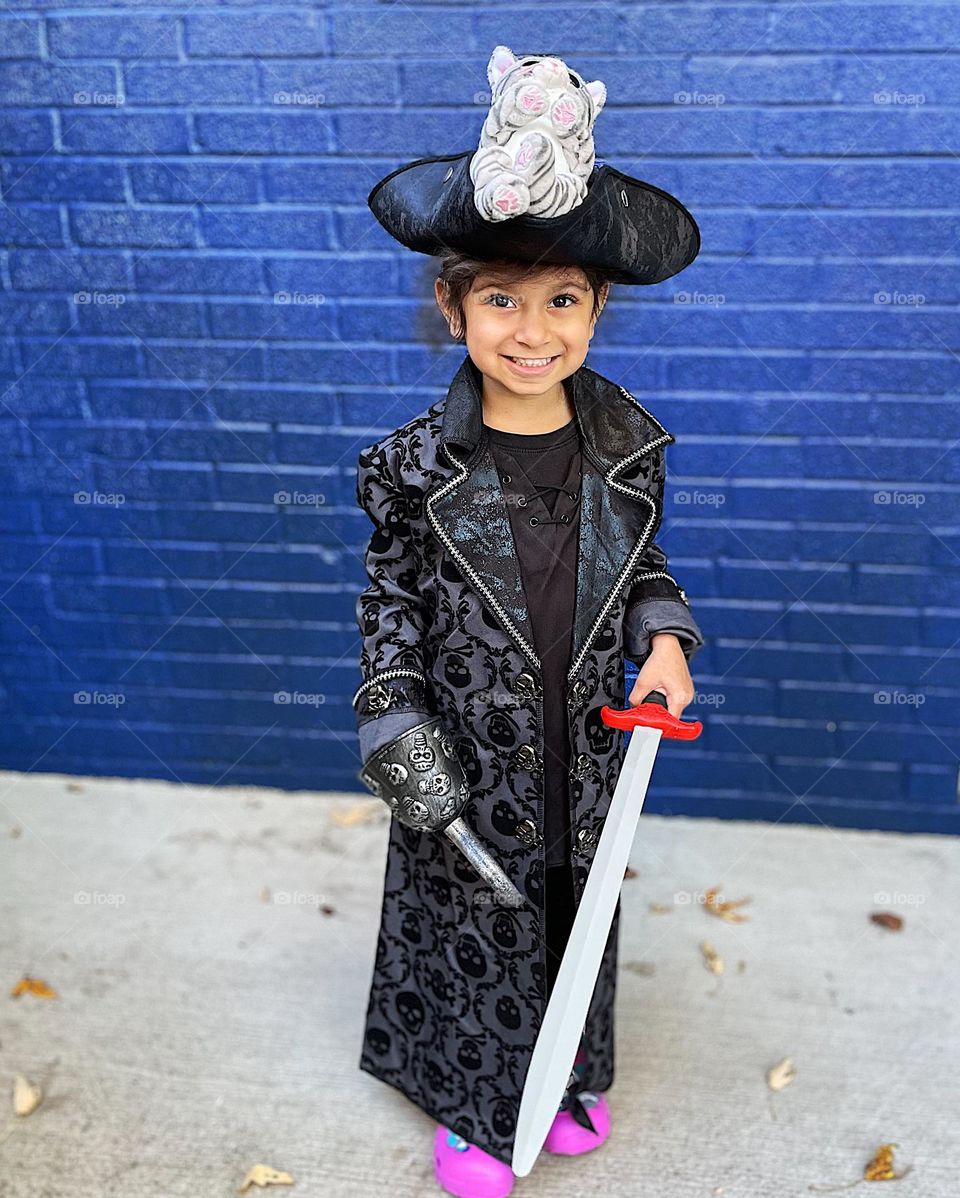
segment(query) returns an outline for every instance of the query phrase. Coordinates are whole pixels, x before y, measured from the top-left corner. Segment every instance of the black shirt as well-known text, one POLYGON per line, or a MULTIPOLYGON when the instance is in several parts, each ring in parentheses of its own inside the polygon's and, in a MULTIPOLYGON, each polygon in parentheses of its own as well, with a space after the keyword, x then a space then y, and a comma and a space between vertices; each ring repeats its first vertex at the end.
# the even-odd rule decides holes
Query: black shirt
POLYGON ((570 662, 575 605, 580 513, 581 463, 580 435, 575 418, 564 426, 551 432, 536 434, 510 433, 485 426, 487 441, 500 475, 515 540, 537 652, 541 662, 544 703, 544 835, 547 866, 564 864, 571 856, 569 817, 569 748, 563 687, 570 662))

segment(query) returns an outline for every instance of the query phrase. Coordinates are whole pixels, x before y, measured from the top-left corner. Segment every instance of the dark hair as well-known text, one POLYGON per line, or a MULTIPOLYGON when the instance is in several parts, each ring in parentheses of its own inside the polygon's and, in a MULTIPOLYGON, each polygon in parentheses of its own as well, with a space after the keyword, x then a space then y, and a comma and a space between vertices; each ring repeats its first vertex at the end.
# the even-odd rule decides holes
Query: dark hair
MULTIPOLYGON (((457 330, 454 336, 458 342, 465 343, 466 321, 463 304, 475 281, 482 274, 491 273, 506 284, 519 281, 539 272, 560 272, 569 268, 554 264, 538 263, 531 264, 502 259, 483 261, 455 251, 446 251, 441 258, 441 267, 437 277, 442 285, 446 304, 451 314, 455 315, 457 330)), ((612 281, 602 270, 578 266, 585 276, 593 294, 592 316, 596 318, 601 308, 601 288, 612 281)))

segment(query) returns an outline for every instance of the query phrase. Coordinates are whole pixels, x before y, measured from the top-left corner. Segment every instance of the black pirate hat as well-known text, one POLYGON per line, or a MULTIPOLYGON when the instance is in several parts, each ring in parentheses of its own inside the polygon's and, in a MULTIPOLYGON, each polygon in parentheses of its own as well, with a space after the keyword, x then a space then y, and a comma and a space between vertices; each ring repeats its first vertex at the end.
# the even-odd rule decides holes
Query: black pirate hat
MULTIPOLYGON (((434 256, 452 249, 483 261, 500 260, 588 267, 603 271, 613 282, 637 285, 658 284, 683 270, 696 258, 700 247, 700 232, 692 215, 674 195, 594 159, 591 129, 607 95, 602 83, 587 83, 555 56, 529 55, 517 60, 506 47, 495 48, 488 71, 494 99, 478 150, 418 159, 390 172, 372 188, 367 202, 380 224, 401 244, 414 251, 434 256), (518 183, 525 196, 540 186, 539 208, 556 215, 501 212, 499 203, 489 201, 489 190, 505 179, 518 183), (542 108, 531 118, 521 109, 530 98, 542 108), (543 183, 531 176, 539 161, 543 183), (572 133, 557 123, 568 119, 572 133), (487 195, 481 197, 479 185, 486 182, 487 195), (556 162, 564 178, 557 182, 556 162)), ((517 192, 508 188, 512 203, 517 192)))

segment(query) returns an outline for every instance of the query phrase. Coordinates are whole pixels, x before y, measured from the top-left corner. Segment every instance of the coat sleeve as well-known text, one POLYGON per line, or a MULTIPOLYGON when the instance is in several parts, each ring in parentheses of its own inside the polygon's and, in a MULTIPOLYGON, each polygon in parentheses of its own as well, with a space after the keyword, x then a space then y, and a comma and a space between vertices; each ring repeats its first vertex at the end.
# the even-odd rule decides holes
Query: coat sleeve
POLYGON ((362 681, 353 698, 363 764, 376 749, 433 715, 428 674, 424 662, 424 638, 427 616, 424 602, 417 589, 417 554, 411 538, 404 495, 392 473, 386 449, 379 443, 360 452, 357 473, 357 501, 374 526, 364 559, 368 582, 356 599, 356 616, 361 638, 360 665, 362 681))
MULTIPOLYGON (((667 555, 656 542, 651 542, 641 558, 634 573, 624 619, 624 656, 640 667, 649 654, 651 637, 658 632, 669 632, 677 635, 688 664, 704 643, 704 637, 692 613, 684 590, 670 573, 667 555)), ((664 451, 662 446, 654 457, 652 495, 656 502, 658 514, 662 512, 666 470, 664 451)))

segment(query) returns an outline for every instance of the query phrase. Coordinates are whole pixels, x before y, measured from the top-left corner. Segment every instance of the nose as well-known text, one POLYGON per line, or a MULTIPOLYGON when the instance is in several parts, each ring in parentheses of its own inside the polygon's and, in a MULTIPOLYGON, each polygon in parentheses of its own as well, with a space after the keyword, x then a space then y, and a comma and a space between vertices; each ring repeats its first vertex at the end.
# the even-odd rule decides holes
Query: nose
POLYGON ((532 307, 521 311, 515 335, 517 341, 524 345, 535 349, 545 344, 550 338, 542 313, 532 307))
POLYGON ((548 80, 558 79, 566 74, 563 64, 556 58, 548 57, 539 61, 536 68, 542 77, 548 80))

